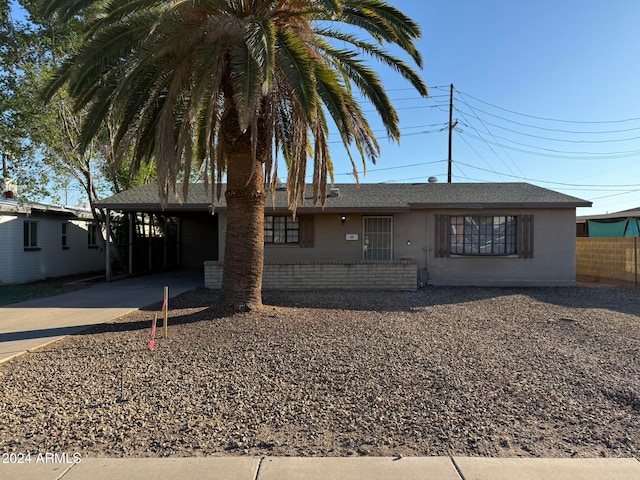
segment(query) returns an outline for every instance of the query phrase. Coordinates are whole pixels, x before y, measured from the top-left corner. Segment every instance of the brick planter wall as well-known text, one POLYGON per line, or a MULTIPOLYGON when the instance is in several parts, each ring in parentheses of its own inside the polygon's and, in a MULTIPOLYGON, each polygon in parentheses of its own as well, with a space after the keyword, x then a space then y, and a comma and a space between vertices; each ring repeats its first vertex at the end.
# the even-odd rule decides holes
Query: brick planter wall
POLYGON ((632 284, 636 284, 640 270, 638 266, 640 259, 639 243, 637 237, 603 238, 578 237, 576 248, 576 276, 578 280, 632 284))
MULTIPOLYGON (((263 274, 263 289, 304 290, 330 289, 343 290, 397 290, 406 291, 417 290, 417 266, 415 262, 408 260, 393 261, 367 262, 325 262, 291 263, 285 262, 265 263, 263 274)), ((223 264, 220 262, 204 261, 205 279, 204 283, 206 288, 217 289, 221 288, 223 264)))

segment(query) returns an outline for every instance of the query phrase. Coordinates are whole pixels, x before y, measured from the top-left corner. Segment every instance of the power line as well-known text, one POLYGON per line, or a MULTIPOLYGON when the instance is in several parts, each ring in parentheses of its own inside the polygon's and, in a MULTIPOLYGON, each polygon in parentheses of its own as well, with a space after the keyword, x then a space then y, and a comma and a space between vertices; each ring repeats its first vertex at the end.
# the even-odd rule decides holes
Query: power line
POLYGON ((640 191, 640 189, 635 189, 637 190, 631 190, 623 193, 619 193, 608 195, 597 197, 596 197, 589 199, 590 201, 594 200, 598 200, 600 199, 613 197, 627 194, 636 193, 640 191))
MULTIPOLYGON (((449 104, 447 103, 448 104, 443 104, 425 105, 421 106, 401 107, 395 107, 393 108, 397 111, 406 110, 411 110, 429 108, 435 108, 440 109, 447 106, 449 104)), ((377 110, 373 109, 369 110, 364 110, 363 113, 377 113, 377 110)))
MULTIPOLYGON (((493 133, 491 132, 482 119, 481 119, 474 113, 475 118, 478 119, 485 129, 497 143, 497 140, 493 133)), ((505 150, 503 149, 504 152, 507 157, 515 167, 520 174, 524 174, 519 168, 515 162, 505 150)), ((475 110, 463 99, 462 101, 473 111, 475 110)), ((501 161, 505 164, 509 170, 513 172, 503 159, 499 157, 501 161)), ((476 131, 474 127, 474 132, 475 130, 477 134, 477 129, 476 131)))
MULTIPOLYGON (((515 141, 503 136, 494 136, 494 139, 500 139, 523 147, 532 148, 555 153, 569 154, 580 155, 608 155, 604 152, 594 152, 572 151, 559 150, 536 146, 515 141)), ((613 152, 613 154, 622 153, 626 154, 629 153, 640 153, 640 151, 625 151, 621 152, 613 152)))
MULTIPOLYGON (((389 89, 385 90, 388 92, 395 91, 407 91, 412 90, 410 91, 415 91, 415 87, 405 87, 401 88, 389 89)), ((440 85, 436 86, 428 86, 426 87, 430 90, 436 89, 440 89, 444 87, 449 88, 449 85, 444 86, 440 85)))
POLYGON ((546 153, 523 149, 503 144, 496 142, 492 142, 459 129, 457 132, 480 141, 523 153, 541 157, 556 158, 574 160, 600 160, 622 158, 626 158, 634 156, 640 156, 640 150, 616 152, 609 154, 597 152, 574 152, 549 149, 512 142, 513 143, 532 148, 536 148, 553 153, 546 153))
MULTIPOLYGON (((631 188, 636 187, 640 187, 640 184, 614 185, 588 184, 576 184, 561 182, 556 182, 529 178, 506 174, 501 174, 501 175, 531 182, 551 184, 563 186, 580 187, 591 187, 600 188, 604 187, 619 188, 626 187, 631 188)), ((493 171, 461 162, 456 162, 467 167, 487 172, 494 173, 493 171)))
MULTIPOLYGON (((481 155, 479 153, 463 136, 459 136, 476 154, 488 167, 492 167, 491 166, 487 160, 481 155)), ((501 177, 503 175, 494 170, 495 174, 501 177)))
MULTIPOLYGON (((445 162, 448 160, 444 159, 440 160, 424 162, 407 165, 400 165, 391 167, 371 169, 367 169, 366 173, 377 172, 382 171, 396 170, 401 169, 427 165, 445 162)), ((334 176, 346 176, 344 175, 352 176, 354 172, 348 172, 344 173, 338 173, 334 176)), ((359 171, 356 173, 361 174, 365 173, 364 171, 359 171)))
POLYGON ((458 91, 460 94, 497 109, 518 115, 526 117, 540 120, 564 123, 587 124, 604 124, 623 123, 633 121, 640 121, 640 117, 636 117, 624 119, 601 121, 590 121, 568 120, 562 119, 541 117, 532 115, 526 114, 495 105, 468 94, 459 90, 458 91))
POLYGON ((473 111, 479 112, 504 121, 520 126, 546 131, 575 134, 583 134, 585 135, 600 134, 621 133, 631 131, 636 131, 640 130, 640 127, 636 127, 624 129, 593 131, 587 131, 569 130, 554 128, 550 128, 519 122, 475 107, 473 111))
MULTIPOLYGON (((483 123, 509 132, 524 136, 545 140, 550 141, 570 143, 590 143, 594 144, 605 143, 611 143, 636 140, 640 139, 640 136, 630 137, 620 139, 598 140, 579 140, 563 139, 539 136, 534 134, 526 133, 515 130, 489 122, 484 119, 483 123)), ((636 129, 629 129, 626 131, 635 130, 640 130, 640 127, 636 129)), ((463 111, 458 110, 459 114, 463 111)))
MULTIPOLYGON (((427 130, 416 132, 402 133, 401 131, 401 138, 403 137, 421 135, 429 134, 434 133, 438 133, 442 131, 442 128, 439 129, 427 130)), ((329 144, 343 144, 343 140, 335 140, 331 141, 326 142, 329 144)), ((374 130, 374 132, 386 132, 386 130, 384 129, 376 129, 378 130, 374 130)), ((413 128, 419 128, 417 127, 410 127, 413 128)), ((338 135, 337 132, 336 135, 338 135)))

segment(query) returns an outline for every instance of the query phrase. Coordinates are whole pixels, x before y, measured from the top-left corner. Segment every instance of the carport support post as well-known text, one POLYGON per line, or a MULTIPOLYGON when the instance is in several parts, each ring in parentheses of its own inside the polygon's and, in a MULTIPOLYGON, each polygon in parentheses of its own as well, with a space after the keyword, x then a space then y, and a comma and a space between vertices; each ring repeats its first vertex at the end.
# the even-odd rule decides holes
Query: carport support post
POLYGON ((130 275, 133 274, 133 245, 134 215, 138 215, 134 212, 129 212, 129 216, 128 221, 129 225, 128 234, 128 248, 129 252, 128 259, 128 272, 130 275))
POLYGON ((110 210, 106 208, 106 215, 105 219, 106 223, 106 239, 105 243, 106 269, 105 267, 106 275, 106 280, 107 282, 111 281, 112 277, 111 264, 110 257, 111 253, 110 244, 110 210))
POLYGON ((162 217, 164 233, 163 242, 163 268, 167 269, 167 225, 168 223, 166 214, 162 216, 162 217))
POLYGON ((167 338, 168 320, 168 286, 164 286, 163 315, 163 322, 164 338, 167 338))
POLYGON ((180 253, 181 249, 181 224, 182 222, 181 217, 177 217, 176 220, 177 225, 176 240, 176 251, 177 265, 179 266, 181 263, 181 257, 180 253))

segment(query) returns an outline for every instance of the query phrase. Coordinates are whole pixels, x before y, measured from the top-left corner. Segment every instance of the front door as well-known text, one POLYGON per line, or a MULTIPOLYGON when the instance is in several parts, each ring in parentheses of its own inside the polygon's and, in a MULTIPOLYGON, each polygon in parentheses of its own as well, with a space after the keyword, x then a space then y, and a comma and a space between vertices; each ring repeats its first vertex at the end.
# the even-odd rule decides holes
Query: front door
POLYGON ((388 216, 377 216, 375 217, 363 217, 363 260, 392 260, 392 217, 388 216))

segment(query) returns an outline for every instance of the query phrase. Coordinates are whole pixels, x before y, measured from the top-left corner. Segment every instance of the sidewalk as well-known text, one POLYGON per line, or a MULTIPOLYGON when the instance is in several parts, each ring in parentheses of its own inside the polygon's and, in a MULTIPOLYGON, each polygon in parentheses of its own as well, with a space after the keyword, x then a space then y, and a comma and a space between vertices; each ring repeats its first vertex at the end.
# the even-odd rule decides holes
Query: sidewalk
POLYGON ((163 301, 163 286, 169 286, 169 296, 173 297, 192 289, 203 285, 203 278, 201 273, 178 271, 139 277, 136 277, 105 283, 63 294, 0 307, 0 363, 13 357, 83 330, 94 325, 104 323, 150 304, 163 301))
POLYGON ((371 457, 338 458, 328 457, 215 457, 193 458, 135 458, 131 459, 91 458, 83 459, 77 464, 36 463, 32 455, 31 464, 12 465, 0 464, 0 478, 19 480, 81 480, 89 478, 93 480, 136 479, 170 480, 175 479, 266 480, 500 480, 638 480, 640 476, 640 462, 635 459, 559 459, 448 457, 407 457, 403 458, 371 457))

